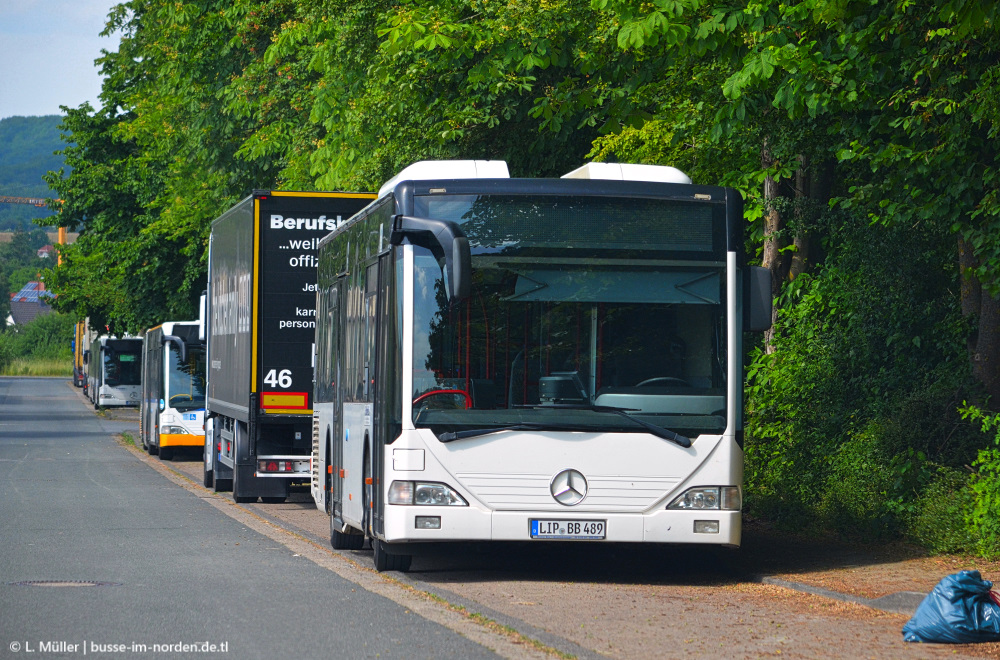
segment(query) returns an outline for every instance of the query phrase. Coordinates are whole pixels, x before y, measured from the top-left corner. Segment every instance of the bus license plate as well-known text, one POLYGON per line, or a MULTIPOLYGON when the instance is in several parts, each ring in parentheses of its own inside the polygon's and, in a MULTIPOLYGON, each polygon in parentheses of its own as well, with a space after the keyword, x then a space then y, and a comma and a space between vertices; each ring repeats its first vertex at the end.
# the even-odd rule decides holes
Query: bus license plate
POLYGON ((532 539, 560 539, 583 540, 604 540, 606 536, 606 520, 553 520, 531 519, 530 524, 530 534, 532 539))

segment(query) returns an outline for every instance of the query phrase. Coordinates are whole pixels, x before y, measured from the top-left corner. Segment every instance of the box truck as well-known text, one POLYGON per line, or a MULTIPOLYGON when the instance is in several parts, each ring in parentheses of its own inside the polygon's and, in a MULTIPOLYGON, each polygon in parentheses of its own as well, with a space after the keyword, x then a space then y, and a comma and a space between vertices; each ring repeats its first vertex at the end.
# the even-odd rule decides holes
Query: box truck
POLYGON ((208 382, 206 403, 205 482, 219 491, 231 489, 235 502, 284 502, 293 484, 311 482, 312 412, 316 286, 316 250, 320 240, 375 198, 374 193, 256 191, 213 221, 210 235, 208 276, 207 344, 208 382))

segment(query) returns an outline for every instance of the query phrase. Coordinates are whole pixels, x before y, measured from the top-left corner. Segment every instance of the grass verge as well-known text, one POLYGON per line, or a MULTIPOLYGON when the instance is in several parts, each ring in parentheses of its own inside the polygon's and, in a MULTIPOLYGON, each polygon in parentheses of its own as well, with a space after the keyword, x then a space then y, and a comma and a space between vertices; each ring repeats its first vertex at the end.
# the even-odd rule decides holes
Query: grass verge
POLYGON ((0 371, 0 375, 7 376, 59 376, 72 377, 72 362, 62 359, 32 359, 16 358, 0 371))

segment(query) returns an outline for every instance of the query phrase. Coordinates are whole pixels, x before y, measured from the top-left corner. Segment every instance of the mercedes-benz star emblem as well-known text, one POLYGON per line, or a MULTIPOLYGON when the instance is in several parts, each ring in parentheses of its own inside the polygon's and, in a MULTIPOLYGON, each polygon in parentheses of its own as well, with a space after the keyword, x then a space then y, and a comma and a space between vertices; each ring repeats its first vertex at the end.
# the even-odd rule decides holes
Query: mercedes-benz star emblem
POLYGON ((554 499, 561 504, 568 506, 576 505, 586 497, 588 489, 587 481, 583 474, 573 469, 567 469, 558 473, 553 479, 550 485, 550 491, 554 499))

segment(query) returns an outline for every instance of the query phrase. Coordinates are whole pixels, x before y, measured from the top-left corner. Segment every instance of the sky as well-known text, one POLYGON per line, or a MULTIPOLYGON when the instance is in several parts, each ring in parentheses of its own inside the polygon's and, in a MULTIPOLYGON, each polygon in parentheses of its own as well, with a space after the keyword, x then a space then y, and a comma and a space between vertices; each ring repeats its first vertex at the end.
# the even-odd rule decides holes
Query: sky
POLYGON ((101 50, 117 51, 118 38, 100 38, 110 10, 119 0, 0 0, 0 119, 12 116, 62 115, 59 105, 75 108, 87 101, 95 108, 101 107, 99 96, 102 79, 94 60, 101 56, 101 50))

